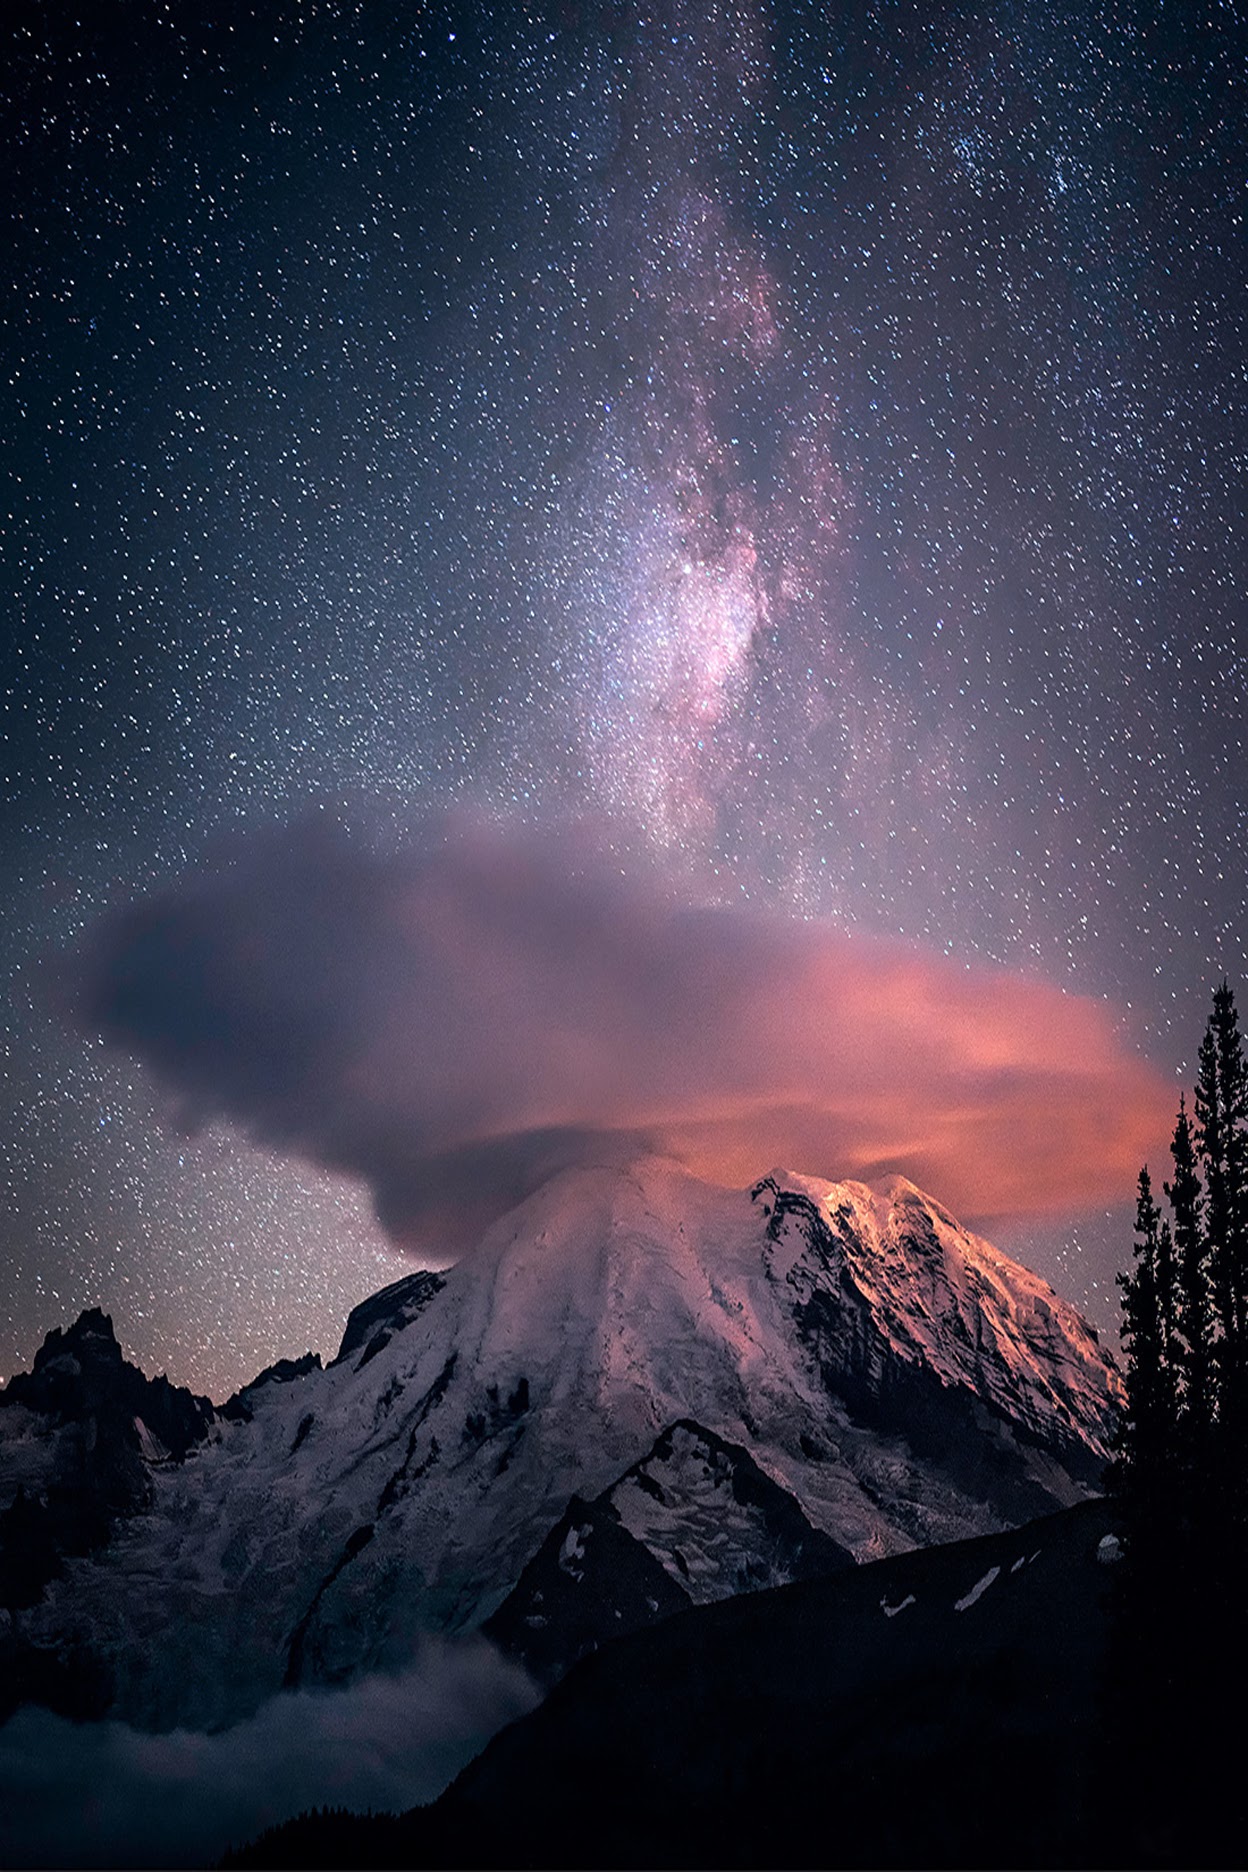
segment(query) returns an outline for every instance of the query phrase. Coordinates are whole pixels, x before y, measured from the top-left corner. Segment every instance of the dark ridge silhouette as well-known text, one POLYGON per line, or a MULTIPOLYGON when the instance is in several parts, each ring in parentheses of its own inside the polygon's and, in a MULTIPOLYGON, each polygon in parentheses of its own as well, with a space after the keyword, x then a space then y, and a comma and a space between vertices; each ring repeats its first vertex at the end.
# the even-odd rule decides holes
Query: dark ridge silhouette
MULTIPOLYGON (((1127 1812, 1108 1823, 1103 1795, 1102 1681, 1116 1548, 1111 1504, 1097 1500, 1016 1529, 681 1613, 583 1659, 535 1712, 503 1731, 432 1807, 389 1818, 305 1815, 230 1855, 229 1866, 667 1867, 672 1866, 1061 1866, 1158 1864, 1127 1812)), ((1209 1864, 1240 1864, 1241 1836, 1228 1829, 1223 1856, 1209 1835, 1209 1864)))

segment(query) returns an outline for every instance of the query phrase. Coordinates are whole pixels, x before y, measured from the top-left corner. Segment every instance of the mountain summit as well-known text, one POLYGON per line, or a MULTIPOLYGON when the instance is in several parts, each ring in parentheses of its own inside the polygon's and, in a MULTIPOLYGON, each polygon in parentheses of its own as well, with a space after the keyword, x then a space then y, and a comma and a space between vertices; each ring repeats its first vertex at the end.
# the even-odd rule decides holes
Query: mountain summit
MULTIPOLYGON (((55 1650, 74 1634, 111 1678, 115 1712, 148 1727, 214 1727, 246 1713, 282 1684, 333 1683, 407 1662, 422 1631, 491 1629, 548 1676, 609 1634, 686 1604, 1013 1524, 1096 1491, 1118 1390, 1117 1374, 1090 1327, 1042 1281, 972 1234, 906 1180, 835 1184, 776 1170, 745 1191, 706 1184, 668 1160, 646 1157, 628 1166, 564 1172, 492 1227, 475 1251, 444 1275, 403 1279, 357 1309, 335 1362, 285 1361, 273 1381, 245 1388, 246 1409, 220 1415, 183 1461, 152 1466, 150 1501, 93 1553, 71 1557, 23 1622, 32 1642, 55 1650)), ((40 1408, 0 1413, 0 1509, 11 1499, 9 1425, 28 1434, 40 1408)))

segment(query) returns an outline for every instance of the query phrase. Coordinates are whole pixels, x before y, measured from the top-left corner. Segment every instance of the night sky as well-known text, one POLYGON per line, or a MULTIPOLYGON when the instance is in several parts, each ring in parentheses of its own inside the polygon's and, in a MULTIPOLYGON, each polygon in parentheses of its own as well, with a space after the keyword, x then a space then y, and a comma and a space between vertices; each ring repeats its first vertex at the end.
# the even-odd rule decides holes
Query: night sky
MULTIPOLYGON (((651 974, 619 1024, 666 1016, 644 998, 673 953, 655 902, 712 906, 770 959, 792 919, 819 919, 832 955, 843 933, 895 983, 905 954, 933 994, 932 1034, 954 1033, 958 971, 1044 1011, 1062 989, 1092 1006, 1107 1074, 1153 1070, 1171 1105, 1191 1074, 1211 989, 1225 972, 1246 1002, 1248 366, 1245 361, 1248 33, 1232 5, 685 4, 198 7, 137 1, 107 10, 21 7, 4 41, 3 680, 4 1257, 0 1371, 27 1365, 45 1330, 101 1303, 133 1357, 219 1397, 276 1355, 335 1348, 346 1310, 421 1252, 367 1145, 304 1125, 322 1030, 279 1114, 263 1049, 210 1074, 171 973, 158 1019, 115 993, 138 902, 186 889, 215 931, 221 902, 195 880, 240 866, 265 911, 354 944, 334 880, 360 878, 373 935, 405 893, 464 886, 427 855, 441 837, 516 858, 525 929, 540 890, 545 983, 569 928, 598 928, 550 852, 594 846, 590 878, 620 877, 651 974)), ((1107 1325, 1130 1235, 1128 1171, 1065 1215, 1003 1199, 994 1235, 1107 1325)), ((558 1123, 604 1122, 602 1082, 558 1123)), ((1138 1133, 1164 1173, 1165 1121, 1138 1133)), ((541 1122, 516 1089, 506 1122, 541 1122)), ((854 1033, 898 1045, 893 1018, 854 1033)))

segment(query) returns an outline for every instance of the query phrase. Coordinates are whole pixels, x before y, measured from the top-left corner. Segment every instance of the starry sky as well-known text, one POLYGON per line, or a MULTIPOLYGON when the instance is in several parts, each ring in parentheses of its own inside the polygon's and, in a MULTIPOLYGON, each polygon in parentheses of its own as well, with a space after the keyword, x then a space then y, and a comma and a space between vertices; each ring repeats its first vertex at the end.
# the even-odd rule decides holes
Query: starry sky
MULTIPOLYGON (((502 843, 589 825, 617 873, 656 865, 727 915, 805 921, 918 956, 933 980, 994 969, 1039 996, 1065 990, 1168 1090, 1189 1082, 1211 988, 1225 974, 1246 999, 1245 714, 1248 709, 1245 20, 1233 5, 996 2, 985 6, 737 0, 380 7, 284 0, 212 8, 145 0, 84 16, 54 0, 11 17, 0 72, 5 175, 0 840, 5 874, 2 1371, 28 1364, 46 1329, 101 1303, 132 1357, 219 1397, 278 1354, 334 1349, 348 1307, 410 1265, 355 1164, 213 1108, 180 1113, 142 1048, 106 1044, 64 988, 65 959, 154 892, 315 824, 393 853, 435 821, 489 826, 502 843)), ((1107 1326, 1129 1237, 1130 1176, 1061 1217, 1015 1204, 993 1235, 1107 1326)))

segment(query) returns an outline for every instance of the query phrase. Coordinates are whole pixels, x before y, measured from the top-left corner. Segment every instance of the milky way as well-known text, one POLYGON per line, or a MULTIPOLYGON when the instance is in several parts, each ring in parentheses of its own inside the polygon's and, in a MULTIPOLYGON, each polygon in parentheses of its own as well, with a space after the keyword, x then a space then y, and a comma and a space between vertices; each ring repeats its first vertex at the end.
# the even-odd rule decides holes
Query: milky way
MULTIPOLYGON (((720 906, 805 916, 1107 1001, 1106 1019, 1176 1085, 1188 1078, 1212 982, 1245 986, 1245 216, 1244 21, 1233 8, 671 4, 442 7, 411 21, 357 6, 267 5, 199 21, 157 4, 86 25, 54 5, 8 30, 3 84, 6 173, 4 636, 7 1105, 0 1131, 9 1269, 0 1369, 27 1363, 45 1328, 98 1301, 141 1360, 219 1392, 277 1353, 331 1346, 346 1307, 400 1268, 361 1187, 214 1129, 180 1137, 142 1067, 73 1031, 46 960, 250 830, 321 813, 399 843, 434 810, 467 806, 499 827, 591 818, 622 866, 664 854, 720 906)), ((1101 1209, 1006 1240, 1106 1324, 1123 1220, 1101 1209)))

